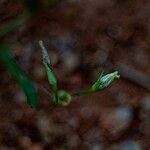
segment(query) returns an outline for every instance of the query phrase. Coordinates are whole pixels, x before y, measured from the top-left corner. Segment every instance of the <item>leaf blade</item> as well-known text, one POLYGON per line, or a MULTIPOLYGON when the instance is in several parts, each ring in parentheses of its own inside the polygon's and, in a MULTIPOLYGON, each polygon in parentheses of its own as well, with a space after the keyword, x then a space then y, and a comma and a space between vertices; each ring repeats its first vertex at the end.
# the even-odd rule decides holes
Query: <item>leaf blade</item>
POLYGON ((0 49, 1 49, 0 52, 0 60, 3 62, 7 69, 16 80, 17 81, 19 85, 22 89, 27 99, 27 102, 29 106, 33 108, 37 107, 38 104, 37 91, 34 84, 33 85, 32 81, 27 78, 22 72, 18 66, 10 51, 10 47, 7 45, 3 45, 0 49))

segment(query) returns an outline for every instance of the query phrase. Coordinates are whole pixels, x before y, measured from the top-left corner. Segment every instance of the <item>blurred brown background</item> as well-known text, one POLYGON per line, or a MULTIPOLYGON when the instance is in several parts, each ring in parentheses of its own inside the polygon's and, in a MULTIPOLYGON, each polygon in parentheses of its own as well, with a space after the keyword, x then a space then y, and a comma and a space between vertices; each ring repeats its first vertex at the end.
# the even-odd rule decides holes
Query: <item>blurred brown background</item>
POLYGON ((9 0, 0 0, 0 26, 20 15, 27 9, 30 9, 32 16, 22 24, 6 35, 3 40, 11 44, 13 54, 21 68, 28 76, 29 78, 42 85, 50 91, 50 88, 41 61, 40 49, 38 45, 39 39, 43 41, 49 53, 55 73, 58 79, 60 89, 64 89, 73 92, 79 89, 89 87, 98 77, 102 69, 107 73, 116 70, 121 74, 121 78, 102 91, 88 96, 74 97, 72 103, 66 107, 55 107, 48 102, 46 95, 39 91, 39 97, 40 103, 37 109, 32 109, 27 106, 24 94, 1 62, 0 67, 0 150, 69 150, 146 150, 150 149, 150 96, 149 92, 150 88, 150 24, 150 0, 52 0, 33 0, 30 7, 26 7, 21 1, 9 0))

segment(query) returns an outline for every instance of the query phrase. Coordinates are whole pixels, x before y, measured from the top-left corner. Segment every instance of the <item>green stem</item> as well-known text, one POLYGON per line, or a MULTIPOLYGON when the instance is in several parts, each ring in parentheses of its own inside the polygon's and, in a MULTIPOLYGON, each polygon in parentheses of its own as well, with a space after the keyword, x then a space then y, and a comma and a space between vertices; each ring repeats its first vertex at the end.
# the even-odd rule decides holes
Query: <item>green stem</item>
POLYGON ((82 90, 75 93, 75 95, 79 96, 86 95, 91 94, 89 93, 94 93, 94 90, 93 92, 91 88, 88 89, 82 90))
POLYGON ((90 88, 88 89, 81 90, 73 94, 77 96, 82 96, 94 93, 99 92, 101 90, 103 89, 101 89, 95 90, 95 91, 90 88))

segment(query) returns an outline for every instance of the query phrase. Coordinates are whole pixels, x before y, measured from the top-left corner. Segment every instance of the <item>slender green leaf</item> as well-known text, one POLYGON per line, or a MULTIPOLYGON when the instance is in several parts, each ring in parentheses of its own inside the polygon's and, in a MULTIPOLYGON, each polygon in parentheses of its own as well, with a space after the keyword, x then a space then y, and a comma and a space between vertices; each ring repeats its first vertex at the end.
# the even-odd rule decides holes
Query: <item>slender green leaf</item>
POLYGON ((7 68, 8 70, 17 81, 20 86, 24 92, 27 98, 27 103, 33 108, 35 108, 37 106, 38 102, 37 95, 37 91, 34 85, 31 80, 30 80, 25 76, 17 65, 17 64, 10 51, 10 47, 7 45, 3 45, 2 47, 1 45, 0 52, 0 60, 2 60, 2 61, 7 68))
POLYGON ((45 68, 47 74, 48 80, 50 84, 53 91, 56 92, 57 90, 57 82, 55 77, 52 71, 48 65, 44 62, 43 63, 43 64, 45 68))

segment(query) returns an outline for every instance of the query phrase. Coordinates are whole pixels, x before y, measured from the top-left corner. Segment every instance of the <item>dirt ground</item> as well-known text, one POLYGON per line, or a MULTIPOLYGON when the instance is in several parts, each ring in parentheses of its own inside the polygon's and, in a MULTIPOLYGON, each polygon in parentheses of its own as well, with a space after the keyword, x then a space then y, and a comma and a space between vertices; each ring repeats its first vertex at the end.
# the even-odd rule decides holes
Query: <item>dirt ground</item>
MULTIPOLYGON (((41 52, 37 41, 42 40, 48 50, 55 73, 58 79, 59 88, 67 90, 72 93, 80 89, 88 87, 97 79, 102 69, 106 74, 117 69, 122 77, 118 80, 114 81, 109 87, 97 93, 86 96, 74 97, 70 105, 66 107, 60 107, 52 105, 48 100, 47 96, 40 90, 38 91, 40 103, 36 109, 31 109, 26 103, 25 96, 16 82, 11 76, 2 63, 0 65, 0 150, 96 150, 150 150, 150 88, 150 24, 150 0, 128 0, 124 1, 118 0, 66 0, 62 1, 56 0, 52 0, 50 4, 48 0, 42 1, 37 1, 38 12, 31 17, 23 24, 16 29, 7 34, 3 39, 11 45, 12 51, 20 67, 28 77, 49 90, 50 89, 44 69, 41 62, 41 52)), ((19 15, 23 13, 24 7, 19 1, 0 0, 0 26, 19 15)))

